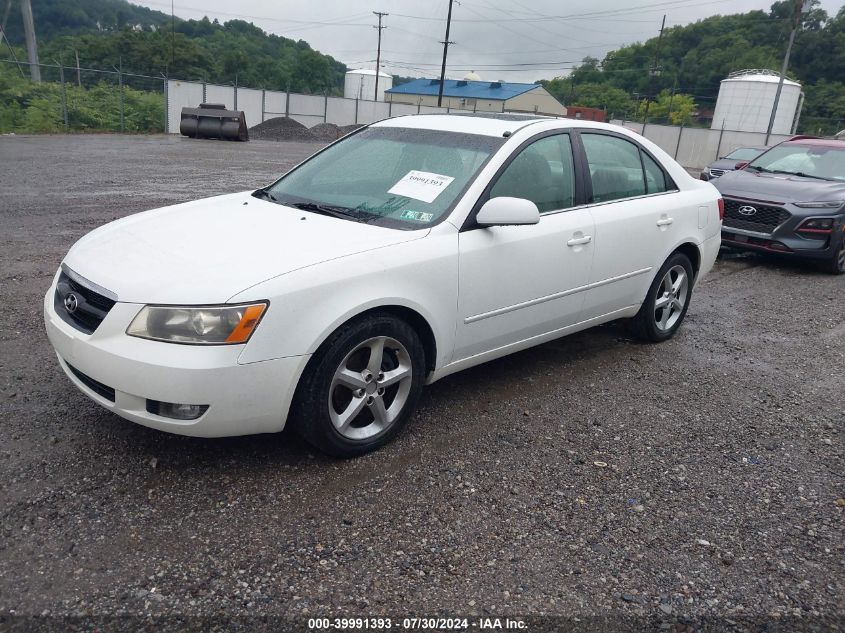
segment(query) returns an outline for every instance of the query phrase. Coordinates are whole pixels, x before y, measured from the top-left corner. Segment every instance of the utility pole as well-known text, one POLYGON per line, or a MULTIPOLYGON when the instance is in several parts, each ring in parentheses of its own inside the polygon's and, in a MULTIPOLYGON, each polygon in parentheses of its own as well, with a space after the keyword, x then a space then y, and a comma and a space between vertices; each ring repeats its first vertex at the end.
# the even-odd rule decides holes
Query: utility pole
POLYGON ((666 16, 664 13, 657 43, 655 57, 655 61, 650 74, 649 86, 650 98, 646 99, 643 121, 645 124, 647 121, 648 112, 651 100, 654 96, 654 77, 658 71, 660 59, 660 51, 663 34, 665 26, 666 16))
POLYGON ((172 68, 175 64, 175 5, 175 0, 171 0, 171 61, 170 65, 172 68))
POLYGON ((380 71, 380 56, 381 44, 382 30, 388 27, 382 25, 382 21, 383 17, 389 15, 388 13, 373 11, 373 12, 378 18, 379 25, 372 27, 378 29, 378 36, 377 55, 375 73, 375 81, 374 100, 378 102, 379 98, 378 88, 380 71))
POLYGON ((776 116, 780 98, 791 53, 791 51, 798 28, 800 27, 801 15, 810 8, 811 0, 795 0, 794 3, 793 27, 791 31, 781 70, 778 84, 766 134, 765 145, 768 145, 776 116))
POLYGON ((453 4, 453 0, 449 0, 449 3, 446 29, 444 42, 442 42, 444 46, 439 88, 437 106, 441 108, 443 93, 448 48, 449 44, 454 44, 454 42, 450 42, 449 38, 452 10, 453 4))
POLYGON ((21 0, 21 11, 23 19, 26 45, 30 68, 30 74, 32 81, 37 82, 41 81, 40 71, 34 22, 30 0, 21 0))

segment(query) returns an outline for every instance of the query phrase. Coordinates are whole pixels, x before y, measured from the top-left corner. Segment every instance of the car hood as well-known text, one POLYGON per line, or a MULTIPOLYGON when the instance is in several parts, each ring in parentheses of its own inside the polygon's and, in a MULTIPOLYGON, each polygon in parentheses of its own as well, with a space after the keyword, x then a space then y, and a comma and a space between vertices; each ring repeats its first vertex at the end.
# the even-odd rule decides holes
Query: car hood
POLYGON ((828 181, 783 174, 770 174, 744 170, 727 172, 712 183, 723 195, 782 203, 825 200, 840 200, 845 198, 845 182, 828 181))
POLYGON ((105 225, 86 235, 74 245, 64 260, 66 265, 82 276, 117 294, 119 301, 141 303, 186 304, 223 303, 247 288, 273 277, 330 260, 424 237, 430 230, 405 231, 380 227, 301 211, 253 197, 249 191, 185 203, 136 214, 105 225))

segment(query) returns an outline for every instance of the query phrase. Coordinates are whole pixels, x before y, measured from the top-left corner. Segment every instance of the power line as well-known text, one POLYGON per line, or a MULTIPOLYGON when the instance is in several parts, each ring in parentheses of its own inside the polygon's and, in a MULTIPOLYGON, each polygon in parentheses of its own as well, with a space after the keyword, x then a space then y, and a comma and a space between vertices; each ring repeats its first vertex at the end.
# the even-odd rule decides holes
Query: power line
MULTIPOLYGON (((618 16, 634 15, 661 10, 671 7, 678 8, 687 8, 683 5, 701 6, 730 2, 734 0, 710 0, 706 2, 699 0, 669 0, 671 1, 641 5, 634 9, 613 9, 564 15, 556 15, 536 14, 537 17, 521 18, 517 17, 501 18, 486 18, 476 19, 456 18, 455 22, 511 22, 515 21, 526 22, 537 22, 562 19, 584 19, 588 18, 605 19, 609 16, 618 16)), ((396 17, 431 21, 437 19, 432 17, 395 13, 396 17)))

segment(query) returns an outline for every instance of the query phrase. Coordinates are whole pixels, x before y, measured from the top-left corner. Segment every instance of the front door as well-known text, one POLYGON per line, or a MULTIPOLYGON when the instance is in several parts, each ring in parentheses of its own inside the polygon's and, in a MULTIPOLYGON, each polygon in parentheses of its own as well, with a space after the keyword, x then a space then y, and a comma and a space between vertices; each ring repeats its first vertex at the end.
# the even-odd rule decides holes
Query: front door
POLYGON ((582 289, 588 284, 593 254, 593 220, 588 208, 573 208, 577 202, 571 138, 565 133, 545 136, 526 145, 497 176, 486 198, 505 196, 529 199, 536 203, 542 215, 538 224, 526 226, 501 226, 464 230, 459 237, 460 258, 458 316, 454 361, 458 361, 563 328, 580 320, 585 294, 582 289))

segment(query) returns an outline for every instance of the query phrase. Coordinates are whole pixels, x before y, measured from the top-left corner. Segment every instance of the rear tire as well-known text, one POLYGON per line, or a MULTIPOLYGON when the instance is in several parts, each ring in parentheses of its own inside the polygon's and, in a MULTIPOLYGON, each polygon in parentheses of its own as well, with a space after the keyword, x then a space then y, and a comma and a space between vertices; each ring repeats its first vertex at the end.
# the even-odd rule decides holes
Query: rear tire
POLYGON ((355 457, 379 448, 398 434, 411 416, 423 387, 426 366, 424 349, 414 328, 389 313, 373 313, 343 325, 324 342, 309 363, 298 386, 291 411, 291 424, 307 442, 324 453, 338 457, 355 457))
POLYGON ((631 321, 632 329, 635 335, 642 340, 654 342, 662 342, 672 337, 680 326, 686 314, 691 297, 694 277, 692 265, 688 257, 682 253, 675 253, 666 260, 658 272, 637 315, 631 321))
POLYGON ((845 274, 845 236, 840 238, 840 243, 837 250, 830 259, 823 264, 823 269, 830 274, 837 275, 845 274))

